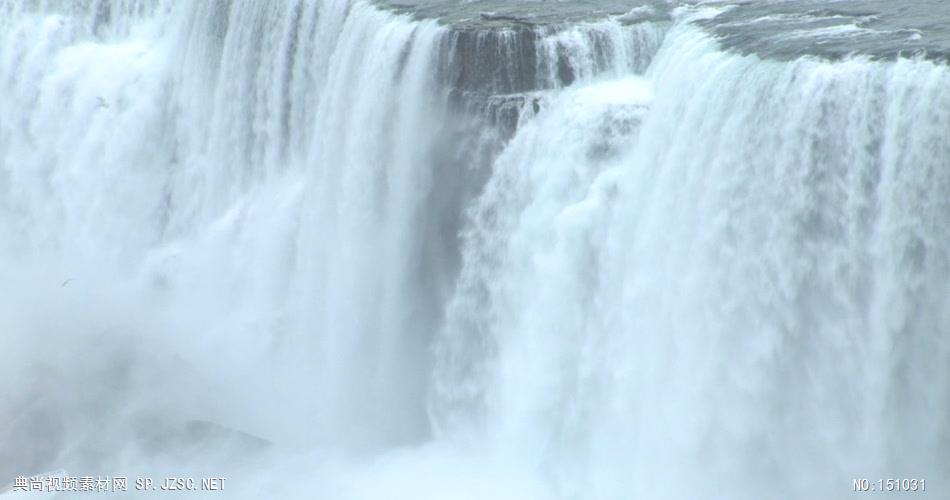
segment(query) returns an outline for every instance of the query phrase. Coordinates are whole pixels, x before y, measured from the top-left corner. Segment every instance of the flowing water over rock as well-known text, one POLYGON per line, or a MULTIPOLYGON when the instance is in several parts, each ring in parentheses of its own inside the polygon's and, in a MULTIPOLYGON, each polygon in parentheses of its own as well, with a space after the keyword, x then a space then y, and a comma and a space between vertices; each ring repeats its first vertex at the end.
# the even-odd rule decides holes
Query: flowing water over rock
POLYGON ((75 0, 0 0, 0 353, 0 485, 51 469, 92 476, 228 476, 226 498, 516 498, 520 499, 839 498, 851 495, 854 478, 927 479, 922 497, 943 498, 950 487, 950 55, 950 14, 942 2, 810 1, 777 2, 352 0, 75 0))

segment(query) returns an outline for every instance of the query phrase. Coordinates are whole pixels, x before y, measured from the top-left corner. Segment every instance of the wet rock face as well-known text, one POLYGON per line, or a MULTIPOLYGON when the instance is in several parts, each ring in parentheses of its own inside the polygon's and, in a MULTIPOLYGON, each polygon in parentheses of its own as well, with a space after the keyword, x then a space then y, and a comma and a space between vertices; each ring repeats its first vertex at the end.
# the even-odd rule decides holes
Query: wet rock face
POLYGON ((439 58, 439 79, 456 95, 477 95, 486 96, 522 93, 564 87, 577 80, 623 66, 636 70, 643 70, 656 47, 639 32, 652 32, 654 28, 639 25, 655 24, 660 32, 670 20, 670 7, 666 2, 648 1, 579 0, 567 2, 528 1, 380 0, 377 4, 386 9, 420 18, 435 18, 450 29, 441 44, 439 58))
POLYGON ((444 40, 440 56, 441 79, 449 88, 462 93, 507 94, 537 90, 540 85, 556 83, 540 81, 538 52, 541 35, 536 28, 519 26, 504 30, 479 30, 475 29, 453 30, 444 40))

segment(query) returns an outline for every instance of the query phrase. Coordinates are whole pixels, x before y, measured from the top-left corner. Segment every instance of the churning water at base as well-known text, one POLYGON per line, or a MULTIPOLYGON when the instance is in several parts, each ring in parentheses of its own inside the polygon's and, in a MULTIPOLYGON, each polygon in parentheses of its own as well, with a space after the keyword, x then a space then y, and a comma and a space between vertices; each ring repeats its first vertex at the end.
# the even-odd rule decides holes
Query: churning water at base
MULTIPOLYGON (((163 0, 87 0, 68 3, 0 0, 0 371, 0 484, 58 468, 79 476, 227 476, 226 498, 445 499, 841 498, 852 494, 853 478, 926 478, 928 497, 945 498, 950 477, 950 67, 925 57, 766 58, 722 48, 703 26, 723 9, 642 2, 627 14, 541 25, 495 14, 448 23, 388 10, 361 0, 176 2, 163 0)), ((831 35, 824 20, 792 33, 797 41, 831 35)))

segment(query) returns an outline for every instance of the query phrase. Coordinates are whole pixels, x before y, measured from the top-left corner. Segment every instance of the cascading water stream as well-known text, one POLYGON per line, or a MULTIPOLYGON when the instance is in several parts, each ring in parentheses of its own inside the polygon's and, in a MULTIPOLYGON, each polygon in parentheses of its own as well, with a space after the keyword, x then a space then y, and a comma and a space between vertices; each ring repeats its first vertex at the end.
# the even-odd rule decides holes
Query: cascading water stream
POLYGON ((947 231, 934 222, 947 216, 948 143, 941 138, 949 125, 946 67, 923 61, 877 63, 869 61, 772 63, 723 53, 696 28, 683 27, 670 33, 646 80, 616 81, 562 94, 551 108, 521 130, 495 164, 495 173, 472 210, 473 224, 466 233, 465 264, 444 335, 436 411, 450 422, 475 418, 502 447, 520 453, 526 450, 541 467, 553 467, 568 497, 701 498, 710 486, 732 488, 725 478, 744 478, 748 497, 769 497, 776 490, 796 499, 835 489, 858 469, 883 474, 945 475, 946 449, 935 437, 946 433, 947 379, 941 367, 947 356, 947 231), (624 481, 628 473, 650 481, 624 481))
POLYGON ((948 486, 950 362, 950 68, 938 57, 885 55, 880 17, 819 11, 762 43, 771 58, 723 45, 745 41, 745 26, 776 22, 785 12, 747 21, 732 7, 604 0, 590 19, 572 3, 520 6, 543 23, 505 4, 344 0, 251 1, 92 0, 71 2, 0 0, 0 353, 0 487, 15 477, 60 469, 79 475, 228 475, 227 498, 839 498, 852 493, 852 478, 926 478, 934 499, 948 486), (853 32, 874 51, 791 56, 774 47, 853 32))

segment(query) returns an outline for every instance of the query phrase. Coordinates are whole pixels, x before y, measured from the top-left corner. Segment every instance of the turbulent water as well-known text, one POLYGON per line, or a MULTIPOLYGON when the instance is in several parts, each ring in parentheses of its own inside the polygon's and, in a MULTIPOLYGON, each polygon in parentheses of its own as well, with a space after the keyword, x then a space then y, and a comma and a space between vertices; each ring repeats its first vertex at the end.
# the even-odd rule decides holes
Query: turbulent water
POLYGON ((57 469, 77 476, 228 477, 222 498, 641 499, 843 498, 854 494, 853 479, 924 479, 922 497, 947 498, 950 481, 950 70, 950 12, 939 2, 743 2, 584 1, 566 2, 302 0, 0 0, 0 484, 57 469))

